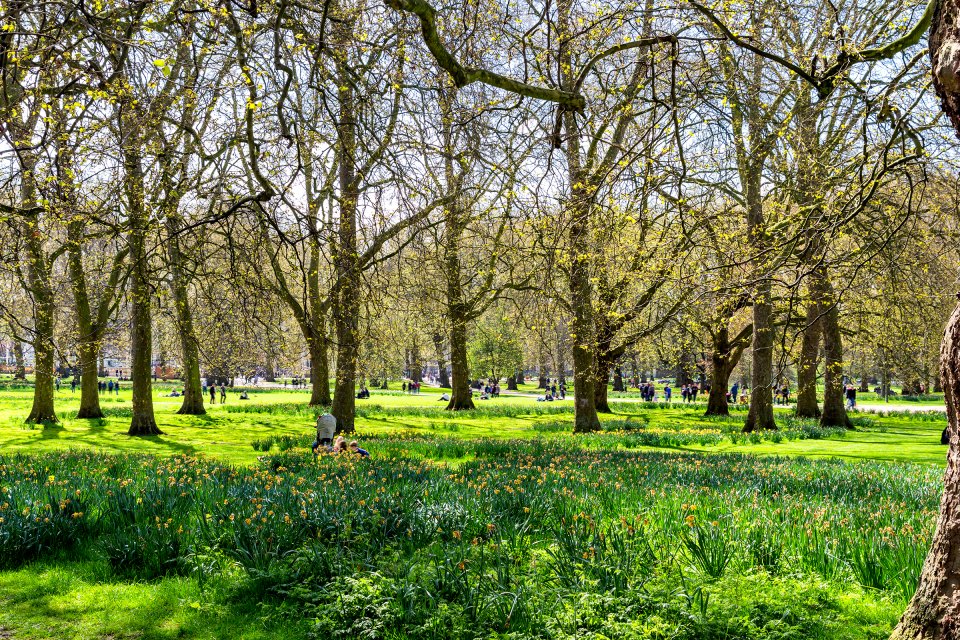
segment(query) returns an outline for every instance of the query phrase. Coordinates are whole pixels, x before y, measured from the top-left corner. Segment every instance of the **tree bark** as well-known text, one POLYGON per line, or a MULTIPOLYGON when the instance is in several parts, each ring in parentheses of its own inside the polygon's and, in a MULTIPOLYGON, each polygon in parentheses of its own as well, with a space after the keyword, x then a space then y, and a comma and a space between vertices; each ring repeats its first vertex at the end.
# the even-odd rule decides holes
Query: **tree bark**
POLYGON ((15 364, 14 380, 26 380, 26 371, 23 345, 19 340, 12 336, 13 344, 13 349, 15 364))
MULTIPOLYGON (((951 640, 960 637, 960 304, 949 320, 941 345, 940 362, 941 373, 940 378, 944 393, 948 419, 947 434, 950 440, 940 513, 931 548, 925 561, 918 588, 890 640, 951 640)), ((943 108, 960 136, 960 80, 956 63, 956 53, 960 47, 959 0, 944 0, 937 4, 929 39, 934 85, 943 108)))
POLYGON ((817 305, 814 301, 808 304, 802 340, 800 356, 797 365, 798 388, 795 415, 799 418, 818 418, 820 414, 820 409, 817 399, 816 384, 821 324, 819 319, 817 305))
POLYGON ((606 350, 601 340, 598 344, 595 356, 595 360, 596 372, 594 382, 594 388, 595 408, 598 413, 612 413, 608 400, 608 391, 609 375, 611 364, 606 354, 606 350))
POLYGON ((622 367, 619 363, 614 369, 613 390, 616 391, 621 392, 625 391, 623 374, 622 367))
POLYGON ((724 326, 718 329, 714 342, 711 358, 711 386, 707 404, 706 415, 718 415, 725 416, 729 415, 729 408, 727 398, 727 392, 729 388, 729 376, 736 363, 731 361, 731 348, 728 328, 724 326))
MULTIPOLYGON (((151 360, 152 356, 152 328, 151 295, 149 279, 149 258, 147 252, 149 221, 145 206, 142 161, 135 133, 128 130, 128 145, 135 145, 124 149, 123 153, 125 190, 128 204, 129 248, 132 269, 131 274, 130 304, 131 308, 131 341, 132 417, 128 435, 135 436, 158 435, 162 433, 156 423, 153 409, 151 360)), ((130 109, 129 105, 123 105, 122 109, 130 109)))
POLYGON ((183 374, 183 402, 177 413, 181 415, 206 415, 200 370, 199 344, 194 326, 188 290, 187 276, 183 268, 183 258, 179 239, 180 219, 176 211, 170 211, 166 220, 168 257, 171 275, 170 286, 173 296, 181 346, 181 351, 183 374))
POLYGON ((467 356, 466 335, 466 320, 462 315, 457 306, 449 310, 451 331, 450 335, 451 357, 452 387, 450 400, 446 408, 450 410, 466 410, 475 408, 471 394, 467 356))
POLYGON ((752 348, 752 384, 749 413, 744 428, 744 432, 777 428, 774 418, 772 397, 773 387, 772 364, 773 358, 774 336, 772 323, 771 282, 765 278, 758 286, 757 294, 753 302, 753 324, 754 328, 752 348))
POLYGON ((837 302, 832 286, 822 264, 815 269, 812 282, 815 291, 822 331, 824 347, 824 372, 825 386, 823 411, 820 417, 820 425, 826 427, 835 427, 852 428, 852 424, 846 412, 844 405, 843 362, 843 350, 837 302))
POLYGON ((444 337, 442 333, 438 332, 433 334, 433 341, 435 346, 438 371, 438 381, 440 388, 450 388, 450 380, 445 353, 445 348, 444 337))
POLYGON ((352 433, 355 429, 356 376, 359 352, 357 341, 358 337, 360 300, 360 278, 357 233, 357 208, 360 194, 356 169, 357 119, 352 73, 346 61, 348 44, 352 39, 352 22, 346 19, 333 26, 333 39, 343 49, 336 53, 339 115, 336 126, 339 193, 339 217, 333 263, 336 278, 333 315, 337 349, 336 366, 336 382, 331 411, 336 418, 338 432, 352 433))
POLYGON ((940 513, 932 543, 921 573, 918 588, 892 635, 890 640, 952 640, 960 637, 960 424, 957 419, 960 414, 960 305, 958 305, 948 323, 941 348, 941 378, 945 394, 948 422, 947 432, 950 439, 940 513))
MULTIPOLYGON (((576 113, 572 110, 565 110, 562 115, 566 143, 565 147, 569 186, 568 200, 566 206, 569 215, 568 230, 570 307, 572 312, 571 334, 574 371, 574 406, 575 410, 574 433, 582 433, 600 430, 600 422, 597 414, 595 380, 595 322, 593 310, 593 289, 590 277, 590 250, 589 225, 592 202, 587 171, 583 167, 580 145, 580 134, 576 113)), ((560 0, 558 4, 559 54, 562 87, 570 91, 574 85, 571 43, 573 33, 570 23, 571 0, 560 0)))
MULTIPOLYGON (((40 423, 58 423, 54 405, 54 366, 55 354, 54 343, 55 297, 52 289, 51 266, 44 247, 44 239, 40 230, 40 214, 32 213, 22 229, 26 239, 27 259, 27 284, 33 300, 34 312, 33 345, 35 357, 34 373, 35 383, 33 403, 27 422, 40 423)), ((19 127, 13 127, 18 154, 21 159, 21 202, 26 208, 36 205, 34 178, 36 159, 28 133, 19 127)))
POLYGON ((308 345, 311 361, 310 371, 312 388, 309 406, 331 406, 331 397, 329 383, 329 366, 328 343, 326 336, 326 321, 321 317, 315 320, 319 325, 319 331, 309 331, 308 345))

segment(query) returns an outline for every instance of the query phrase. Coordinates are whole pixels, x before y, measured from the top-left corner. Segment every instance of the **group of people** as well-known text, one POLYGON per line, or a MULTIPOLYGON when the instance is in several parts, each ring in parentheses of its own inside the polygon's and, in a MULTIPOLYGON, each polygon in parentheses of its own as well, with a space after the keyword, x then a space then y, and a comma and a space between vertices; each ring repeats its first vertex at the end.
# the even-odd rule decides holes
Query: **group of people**
POLYGON ((844 393, 846 401, 846 407, 851 410, 856 408, 856 401, 857 391, 856 387, 852 384, 847 384, 845 388, 844 393))
MULTIPOLYGON (((216 404, 217 386, 215 383, 209 386, 204 381, 203 388, 204 396, 209 390, 210 400, 210 404, 216 404)), ((225 404, 226 400, 226 385, 222 382, 219 387, 220 400, 221 404, 225 404)), ((247 399, 246 397, 241 399, 247 399)))
MULTIPOLYGON (((112 380, 106 381, 98 381, 98 392, 119 395, 120 389, 120 383, 112 380)), ((71 380, 71 390, 74 390, 76 384, 76 380, 71 380)))
POLYGON ((356 399, 370 399, 370 391, 365 386, 361 385, 361 387, 356 396, 356 399))
POLYGON ((369 452, 359 447, 358 441, 354 440, 348 443, 342 435, 334 437, 336 433, 337 424, 335 416, 329 413, 325 413, 318 416, 316 424, 316 438, 311 447, 315 459, 318 455, 322 447, 329 454, 349 454, 356 455, 362 458, 370 458, 369 452))
POLYGON ((779 387, 775 389, 774 398, 774 402, 783 405, 788 405, 789 403, 790 387, 785 383, 779 387))
POLYGON ((499 382, 494 382, 486 384, 483 388, 480 399, 485 400, 489 399, 492 397, 499 397, 500 393, 500 387, 499 382))
POLYGON ((421 382, 413 381, 408 382, 404 381, 402 385, 402 389, 404 393, 419 394, 421 386, 421 382))
POLYGON ((551 384, 548 381, 546 388, 545 393, 543 398, 538 398, 538 401, 548 401, 561 400, 565 399, 566 393, 566 385, 562 381, 559 386, 555 382, 551 384))

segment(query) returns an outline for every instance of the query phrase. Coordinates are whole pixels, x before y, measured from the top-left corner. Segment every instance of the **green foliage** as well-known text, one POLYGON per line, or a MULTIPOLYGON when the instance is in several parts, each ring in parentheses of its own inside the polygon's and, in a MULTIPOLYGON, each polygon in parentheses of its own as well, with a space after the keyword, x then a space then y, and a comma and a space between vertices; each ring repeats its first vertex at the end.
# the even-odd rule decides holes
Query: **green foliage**
POLYGON ((468 344, 468 358, 471 375, 477 379, 498 378, 511 375, 524 364, 524 355, 523 346, 511 323, 503 315, 483 320, 477 324, 472 338, 468 344))

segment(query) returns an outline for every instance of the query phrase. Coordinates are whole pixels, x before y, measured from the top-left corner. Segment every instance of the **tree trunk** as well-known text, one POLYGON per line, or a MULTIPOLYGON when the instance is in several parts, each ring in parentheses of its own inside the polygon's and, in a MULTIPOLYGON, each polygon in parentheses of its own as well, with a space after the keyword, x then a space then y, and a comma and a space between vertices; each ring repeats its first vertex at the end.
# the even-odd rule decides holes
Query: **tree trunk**
MULTIPOLYGON (((34 317, 33 345, 35 356, 35 384, 33 405, 26 421, 36 423, 58 423, 54 405, 54 364, 55 358, 54 339, 55 301, 50 270, 51 265, 44 248, 44 241, 40 228, 39 214, 32 214, 30 222, 23 227, 28 254, 27 275, 28 287, 33 299, 34 317)), ((35 158, 32 152, 25 151, 21 154, 23 170, 21 192, 24 206, 35 205, 33 178, 35 158)))
POLYGON ((451 387, 450 379, 445 356, 445 346, 442 332, 438 332, 433 334, 433 340, 435 347, 437 359, 438 373, 438 383, 440 387, 446 389, 451 387))
POLYGON ((729 376, 736 363, 731 361, 731 348, 729 336, 729 330, 725 325, 718 329, 714 340, 713 351, 711 355, 711 386, 705 415, 718 415, 725 416, 729 415, 729 410, 727 398, 727 391, 729 387, 729 376))
POLYGON ((596 372, 594 380, 594 402, 597 413, 612 413, 608 401, 608 393, 609 373, 611 364, 606 354, 605 347, 602 342, 598 345, 595 360, 596 372))
POLYGON ((321 317, 315 320, 319 326, 319 331, 309 331, 308 346, 310 354, 310 372, 312 388, 309 406, 331 406, 331 397, 329 383, 329 366, 328 343, 326 332, 326 320, 321 317))
POLYGON ((729 387, 729 378, 732 368, 725 365, 725 363, 719 363, 717 359, 718 354, 714 353, 713 359, 711 384, 706 411, 705 415, 712 415, 729 416, 729 404, 727 399, 727 395, 729 387))
POLYGON ((466 319, 460 316, 459 309, 450 309, 450 320, 451 332, 450 336, 451 356, 452 388, 450 400, 446 408, 450 410, 463 410, 474 409, 474 404, 471 397, 466 341, 466 319))
POLYGON ((26 380, 26 371, 23 344, 13 336, 13 349, 15 364, 14 380, 26 380))
POLYGON ((619 392, 625 391, 623 373, 622 366, 618 364, 614 369, 613 390, 619 392))
POLYGON ((54 423, 58 422, 54 407, 54 346, 52 340, 52 329, 53 304, 37 304, 36 319, 36 339, 34 343, 35 361, 34 365, 35 385, 33 403, 31 411, 27 418, 27 422, 38 423, 54 423))
POLYGON ((81 369, 81 395, 80 406, 76 417, 87 419, 100 418, 104 415, 99 402, 99 383, 97 365, 98 351, 96 342, 84 342, 78 344, 81 369))
POLYGON ((753 303, 752 384, 749 412, 743 431, 748 432, 760 430, 772 430, 777 428, 774 418, 772 401, 773 381, 772 371, 774 336, 772 323, 771 282, 765 278, 758 286, 758 291, 753 303))
POLYGON ((517 376, 516 372, 507 378, 507 389, 509 390, 518 391, 517 376))
POLYGON ((410 362, 409 366, 410 372, 410 379, 415 382, 420 383, 422 382, 423 365, 420 356, 419 343, 414 343, 410 350, 410 362))
POLYGON ((360 297, 360 281, 357 230, 357 209, 359 198, 359 187, 356 169, 357 127, 352 72, 347 63, 347 44, 352 41, 351 22, 343 21, 333 27, 333 41, 343 47, 336 60, 337 74, 339 82, 338 95, 337 149, 339 192, 339 222, 336 235, 337 243, 334 255, 334 270, 336 275, 334 319, 337 349, 336 366, 336 382, 331 411, 336 418, 338 432, 349 433, 354 432, 356 391, 356 376, 359 351, 357 342, 359 325, 360 297))
POLYGON ((843 362, 843 350, 837 302, 832 286, 822 264, 815 269, 813 280, 821 325, 824 347, 824 376, 825 382, 824 405, 819 424, 824 427, 835 427, 852 428, 852 424, 846 412, 844 405, 843 362))
MULTIPOLYGON (((574 372, 574 406, 575 410, 574 433, 594 432, 600 429, 600 422, 597 414, 595 380, 595 325, 589 255, 593 249, 590 245, 590 215, 593 203, 587 172, 583 168, 580 145, 580 134, 576 113, 572 110, 564 110, 562 116, 565 139, 569 192, 566 207, 569 214, 568 231, 570 308, 572 312, 571 334, 574 372)), ((571 0, 562 0, 558 3, 559 55, 562 87, 571 91, 574 85, 571 41, 573 32, 570 23, 571 0)))
POLYGON ((183 374, 183 402, 177 413, 181 415, 206 415, 200 371, 199 344, 193 322, 188 289, 187 277, 183 268, 183 258, 180 246, 180 219, 175 211, 170 211, 166 219, 168 260, 171 273, 170 287, 172 292, 180 339, 183 374))
POLYGON ((891 640, 952 640, 960 637, 960 424, 957 419, 960 415, 960 306, 958 304, 947 326, 941 349, 941 377, 945 394, 950 442, 947 458, 947 468, 944 478, 944 491, 941 501, 940 514, 930 550, 926 558, 921 574, 918 588, 901 620, 891 636, 891 640))
POLYGON ((816 303, 812 301, 808 304, 802 340, 800 356, 797 365, 798 389, 795 415, 799 418, 816 418, 820 416, 820 409, 817 399, 816 384, 821 326, 816 303))
MULTIPOLYGON (((134 436, 157 435, 162 433, 156 423, 153 410, 151 361, 152 357, 152 323, 147 242, 149 230, 149 222, 145 207, 143 176, 139 147, 124 149, 125 190, 128 202, 129 247, 131 264, 131 339, 132 419, 127 435, 134 436)), ((129 105, 124 105, 123 109, 129 109, 129 105)), ((131 144, 139 145, 134 139, 131 144)), ((132 132, 130 138, 137 138, 132 132)))

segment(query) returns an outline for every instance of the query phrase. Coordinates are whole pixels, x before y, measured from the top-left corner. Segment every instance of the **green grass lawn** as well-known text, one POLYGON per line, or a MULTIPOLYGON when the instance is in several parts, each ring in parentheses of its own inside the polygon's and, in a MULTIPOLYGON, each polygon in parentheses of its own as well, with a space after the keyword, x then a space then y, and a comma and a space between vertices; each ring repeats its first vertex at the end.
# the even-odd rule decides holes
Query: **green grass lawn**
MULTIPOLYGON (((131 439, 125 434, 129 423, 130 389, 101 401, 108 417, 98 420, 79 420, 73 417, 79 404, 79 393, 62 387, 56 398, 61 427, 49 428, 23 424, 31 402, 31 389, 0 389, 0 451, 38 452, 89 447, 109 453, 134 452, 162 455, 181 454, 212 457, 237 464, 254 464, 259 453, 250 446, 254 440, 268 436, 306 437, 313 434, 313 409, 306 406, 310 392, 303 390, 253 390, 249 401, 240 401, 237 393, 229 393, 227 404, 208 406, 207 416, 176 416, 181 399, 165 397, 172 386, 159 384, 154 398, 157 420, 164 436, 131 439)), ((373 391, 370 400, 358 400, 357 437, 400 432, 438 436, 508 438, 567 437, 572 428, 572 400, 544 403, 528 397, 508 396, 477 402, 478 412, 447 413, 436 389, 426 389, 418 396, 395 391, 373 391)), ((945 449, 938 443, 946 416, 913 416, 902 412, 889 416, 864 413, 870 424, 834 438, 735 444, 728 442, 704 447, 695 444, 671 446, 687 450, 900 461, 945 464, 945 449)), ((649 408, 639 402, 611 400, 615 413, 602 416, 603 421, 643 420, 648 430, 705 430, 737 431, 744 415, 742 407, 735 410, 730 420, 719 422, 702 418, 703 405, 685 405, 679 402, 668 408, 649 408)), ((778 420, 789 417, 790 409, 777 409, 778 420)))
MULTIPOLYGON (((559 445, 559 451, 635 456, 658 451, 696 454, 733 453, 918 464, 916 474, 929 484, 929 473, 944 464, 945 448, 938 443, 946 419, 943 414, 855 413, 856 431, 816 433, 811 424, 791 421, 789 408, 776 411, 785 438, 776 442, 769 433, 751 443, 739 434, 745 412, 737 407, 729 419, 706 419, 702 405, 651 406, 611 395, 614 413, 601 416, 607 432, 586 436, 572 436, 572 400, 544 404, 530 397, 510 396, 477 402, 478 410, 456 414, 444 411, 439 390, 424 388, 420 395, 374 391, 371 399, 358 401, 357 436, 377 458, 438 461, 442 468, 483 470, 481 455, 491 459, 530 444, 530 452, 559 445)), ((200 586, 190 574, 135 581, 115 575, 100 556, 62 553, 0 572, 0 638, 305 638, 311 621, 292 615, 274 616, 276 604, 263 608, 259 597, 238 586, 249 582, 227 567, 227 578, 200 586)), ((188 455, 246 467, 261 467, 253 441, 286 436, 296 447, 277 456, 295 467, 310 458, 304 447, 314 434, 314 409, 307 406, 309 391, 288 389, 252 390, 249 402, 230 392, 226 405, 210 405, 206 417, 176 416, 181 399, 165 397, 173 385, 159 384, 155 392, 155 411, 163 436, 132 438, 126 435, 130 417, 130 389, 101 401, 108 417, 98 420, 75 419, 80 394, 62 386, 55 399, 61 425, 51 428, 23 424, 33 396, 30 388, 0 387, 0 454, 34 454, 82 450, 114 454, 188 455)), ((729 616, 750 616, 759 596, 750 589, 808 590, 810 612, 819 606, 817 598, 826 598, 837 615, 834 623, 850 638, 883 638, 889 631, 903 602, 859 589, 842 589, 839 582, 765 577, 747 572, 728 576, 709 587, 719 608, 731 607, 729 616)), ((664 574, 663 595, 689 587, 672 581, 678 575, 673 568, 664 574)), ((520 391, 536 394, 530 385, 520 391)), ((628 503, 615 501, 617 511, 628 503)), ((380 564, 371 559, 357 562, 380 564)))

